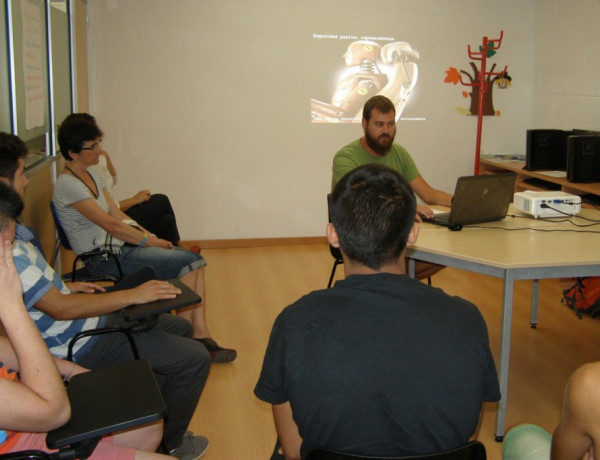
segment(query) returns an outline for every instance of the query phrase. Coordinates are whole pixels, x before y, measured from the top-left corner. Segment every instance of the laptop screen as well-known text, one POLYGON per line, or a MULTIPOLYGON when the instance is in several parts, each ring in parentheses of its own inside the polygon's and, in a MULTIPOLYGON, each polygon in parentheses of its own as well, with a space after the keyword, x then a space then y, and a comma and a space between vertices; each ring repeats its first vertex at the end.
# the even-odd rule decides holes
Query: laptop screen
POLYGON ((514 194, 514 189, 516 178, 516 173, 503 173, 497 174, 460 177, 457 181, 453 202, 449 218, 449 223, 463 225, 480 223, 498 220, 505 218, 514 194))

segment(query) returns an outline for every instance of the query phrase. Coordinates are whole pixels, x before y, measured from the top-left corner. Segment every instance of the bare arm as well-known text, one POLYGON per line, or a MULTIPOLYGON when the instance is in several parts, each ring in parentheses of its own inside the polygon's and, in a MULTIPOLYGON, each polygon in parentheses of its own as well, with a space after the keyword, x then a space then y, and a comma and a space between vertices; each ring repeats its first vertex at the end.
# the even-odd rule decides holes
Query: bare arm
POLYGON ((440 205, 450 207, 452 204, 452 196, 445 192, 432 188, 420 175, 413 179, 409 184, 415 193, 426 203, 430 205, 440 205))
MULTIPOLYGON (((442 191, 432 188, 420 175, 413 179, 409 184, 413 190, 423 201, 429 205, 440 205, 450 207, 452 203, 452 196, 442 191)), ((433 217, 433 212, 429 207, 421 205, 417 205, 417 221, 421 222, 421 216, 428 218, 433 217)))
POLYGON ((83 367, 73 362, 55 357, 54 358, 55 363, 58 369, 59 374, 62 376, 63 380, 69 381, 74 376, 81 373, 90 371, 88 369, 83 367))
POLYGON ((117 178, 117 174, 116 169, 109 155, 105 150, 102 150, 101 154, 105 157, 107 165, 107 169, 113 180, 116 185, 117 178))
MULTIPOLYGON (((141 190, 131 197, 127 198, 123 200, 119 201, 119 208, 124 211, 138 204, 148 201, 151 195, 149 190, 141 190)), ((117 182, 117 173, 111 158, 107 152, 104 150, 100 153, 106 158, 107 169, 113 180, 116 185, 117 182)))
POLYGON ((69 290, 73 293, 86 293, 105 292, 105 288, 95 283, 89 282, 81 282, 75 281, 77 282, 65 282, 65 284, 69 290))
POLYGON ((12 260, 12 253, 9 241, 3 241, 0 250, 0 317, 7 332, 8 339, 0 338, 0 355, 6 364, 20 373, 20 382, 0 379, 0 426, 7 429, 19 431, 48 431, 64 424, 70 417, 70 407, 63 383, 55 362, 35 325, 29 316, 22 300, 22 290, 20 280, 12 260))
POLYGON ((302 443, 302 439, 299 434, 297 426, 292 416, 292 410, 289 402, 286 403, 272 406, 273 415, 279 440, 286 460, 301 460, 300 447, 302 443))
MULTIPOLYGON (((94 200, 90 199, 83 200, 72 204, 72 207, 107 232, 117 238, 133 245, 138 245, 143 241, 144 233, 123 222, 122 219, 130 219, 127 215, 122 212, 108 192, 104 189, 104 194, 109 205, 109 213, 105 212, 94 200)), ((148 235, 144 245, 170 249, 174 247, 170 242, 156 237, 143 229, 148 235)))
POLYGON ((598 382, 600 382, 600 363, 590 363, 581 367, 574 372, 566 386, 563 403, 563 413, 560 421, 554 432, 552 440, 551 460, 577 460, 583 458, 586 454, 588 459, 600 458, 600 395, 598 391, 598 382))
POLYGON ((132 207, 136 205, 140 204, 149 200, 151 196, 150 190, 141 190, 131 197, 119 201, 119 207, 123 212, 132 207))
POLYGON ((35 305, 36 308, 57 320, 68 320, 93 317, 114 312, 130 305, 142 304, 156 300, 173 298, 182 292, 177 287, 165 281, 151 280, 135 288, 111 292, 94 294, 82 293, 63 294, 53 286, 35 305))

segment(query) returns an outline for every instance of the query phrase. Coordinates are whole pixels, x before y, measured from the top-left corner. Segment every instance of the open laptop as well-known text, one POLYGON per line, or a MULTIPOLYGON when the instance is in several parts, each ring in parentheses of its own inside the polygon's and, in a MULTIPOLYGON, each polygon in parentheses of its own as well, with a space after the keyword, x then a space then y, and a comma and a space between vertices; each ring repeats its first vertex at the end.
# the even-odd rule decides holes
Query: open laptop
POLYGON ((458 177, 450 213, 439 213, 423 221, 447 227, 452 230, 461 230, 463 225, 481 223, 505 219, 514 194, 514 188, 517 174, 511 172, 498 174, 458 177))

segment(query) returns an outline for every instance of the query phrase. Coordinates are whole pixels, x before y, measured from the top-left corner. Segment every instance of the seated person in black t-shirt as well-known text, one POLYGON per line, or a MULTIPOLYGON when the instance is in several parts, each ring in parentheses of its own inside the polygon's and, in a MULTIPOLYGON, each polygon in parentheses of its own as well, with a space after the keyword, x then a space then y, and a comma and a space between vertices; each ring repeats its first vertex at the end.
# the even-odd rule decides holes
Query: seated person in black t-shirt
POLYGON ((312 292, 285 309, 275 321, 255 394, 261 399, 271 404, 281 448, 272 457, 301 458, 311 446, 323 446, 349 453, 378 456, 398 456, 442 451, 463 445, 476 436, 483 401, 499 401, 500 395, 496 369, 490 349, 486 325, 476 306, 465 300, 448 295, 406 275, 403 257, 406 245, 416 241, 419 226, 415 222, 416 202, 410 186, 396 171, 381 165, 368 164, 351 171, 336 185, 332 194, 327 236, 331 246, 340 247, 347 277, 332 288, 312 292))

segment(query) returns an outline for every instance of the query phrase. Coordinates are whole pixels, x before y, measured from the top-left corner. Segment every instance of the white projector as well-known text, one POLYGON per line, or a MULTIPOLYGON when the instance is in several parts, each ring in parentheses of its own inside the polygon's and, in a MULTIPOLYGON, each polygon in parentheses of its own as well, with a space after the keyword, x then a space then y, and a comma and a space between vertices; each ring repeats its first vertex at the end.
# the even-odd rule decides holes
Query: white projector
POLYGON ((537 218, 540 217, 559 217, 567 215, 575 215, 579 213, 581 209, 581 197, 563 192, 559 191, 523 191, 514 194, 513 203, 514 207, 537 218))

